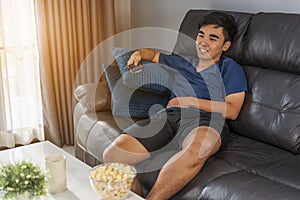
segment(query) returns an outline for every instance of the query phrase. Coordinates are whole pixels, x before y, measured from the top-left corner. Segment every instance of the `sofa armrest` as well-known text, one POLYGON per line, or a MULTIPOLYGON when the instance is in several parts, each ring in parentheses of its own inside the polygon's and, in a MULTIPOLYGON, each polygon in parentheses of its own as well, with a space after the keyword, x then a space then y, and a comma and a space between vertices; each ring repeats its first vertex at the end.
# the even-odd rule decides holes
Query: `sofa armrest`
POLYGON ((100 81, 100 82, 84 84, 77 86, 74 91, 74 96, 76 100, 82 104, 82 106, 86 108, 87 112, 109 111, 111 110, 111 95, 106 81, 100 81))

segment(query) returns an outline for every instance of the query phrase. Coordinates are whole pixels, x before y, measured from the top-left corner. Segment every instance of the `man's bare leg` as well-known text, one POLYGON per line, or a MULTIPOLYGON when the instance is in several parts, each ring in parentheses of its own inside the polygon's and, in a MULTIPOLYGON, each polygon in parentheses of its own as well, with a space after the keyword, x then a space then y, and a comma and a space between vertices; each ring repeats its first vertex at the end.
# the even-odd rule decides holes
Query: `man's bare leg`
POLYGON ((213 129, 208 127, 198 127, 193 130, 185 139, 182 146, 182 150, 173 156, 164 166, 160 172, 155 184, 148 195, 146 199, 149 200, 158 200, 169 199, 184 187, 201 169, 208 158, 212 155, 217 152, 221 145, 221 141, 219 133, 213 129))
POLYGON ((138 140, 131 136, 130 135, 122 134, 117 138, 104 150, 103 157, 104 162, 119 162, 128 164, 132 165, 138 163, 147 159, 150 157, 150 153, 147 150, 138 140))
MULTIPOLYGON (((106 148, 103 154, 103 158, 104 162, 119 162, 128 164, 132 165, 138 163, 147 159, 150 157, 150 153, 147 150, 140 142, 130 135, 122 134, 106 148)), ((142 189, 140 184, 137 178, 136 177, 132 186, 132 191, 141 196, 142 196, 142 189)))

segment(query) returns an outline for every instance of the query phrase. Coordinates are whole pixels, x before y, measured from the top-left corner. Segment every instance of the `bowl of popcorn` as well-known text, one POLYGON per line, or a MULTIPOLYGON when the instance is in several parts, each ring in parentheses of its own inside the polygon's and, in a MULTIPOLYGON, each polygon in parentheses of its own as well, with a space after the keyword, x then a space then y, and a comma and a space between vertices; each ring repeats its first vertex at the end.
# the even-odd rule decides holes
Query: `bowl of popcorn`
POLYGON ((129 165, 121 163, 105 163, 96 166, 89 170, 89 176, 90 182, 94 190, 100 199, 107 200, 117 200, 124 199, 128 195, 130 190, 131 190, 132 184, 136 175, 136 171, 135 168, 129 165))

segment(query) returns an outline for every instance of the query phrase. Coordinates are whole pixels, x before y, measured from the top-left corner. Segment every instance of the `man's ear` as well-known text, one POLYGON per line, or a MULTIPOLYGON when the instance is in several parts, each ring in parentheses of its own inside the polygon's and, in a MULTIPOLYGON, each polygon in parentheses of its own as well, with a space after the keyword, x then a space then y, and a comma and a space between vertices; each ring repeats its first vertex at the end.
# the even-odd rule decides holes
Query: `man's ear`
POLYGON ((223 49, 221 49, 225 52, 229 49, 231 45, 231 41, 226 41, 223 45, 223 49))

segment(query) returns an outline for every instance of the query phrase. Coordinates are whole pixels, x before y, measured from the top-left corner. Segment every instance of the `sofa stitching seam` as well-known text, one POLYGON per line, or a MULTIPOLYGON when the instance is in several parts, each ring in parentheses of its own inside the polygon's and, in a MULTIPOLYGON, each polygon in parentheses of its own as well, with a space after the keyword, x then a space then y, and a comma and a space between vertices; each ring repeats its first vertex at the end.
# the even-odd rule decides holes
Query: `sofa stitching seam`
POLYGON ((252 169, 255 167, 257 168, 258 167, 267 165, 271 165, 272 163, 276 163, 282 160, 284 160, 288 158, 290 156, 286 155, 288 156, 285 156, 280 159, 267 163, 256 165, 251 168, 244 167, 240 165, 235 164, 223 159, 219 158, 214 158, 220 160, 221 160, 233 166, 237 167, 241 167, 241 169, 233 172, 230 172, 226 174, 222 174, 222 175, 217 177, 211 180, 214 180, 220 177, 230 174, 238 172, 242 172, 243 171, 257 176, 262 177, 265 179, 281 184, 294 189, 299 190, 299 188, 297 188, 291 185, 289 185, 283 182, 281 182, 275 179, 271 179, 270 177, 264 176, 260 173, 254 173, 256 172, 252 169))

